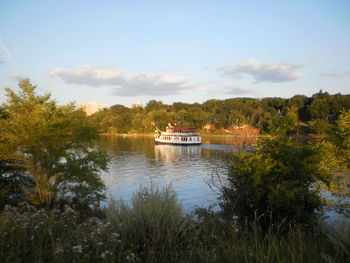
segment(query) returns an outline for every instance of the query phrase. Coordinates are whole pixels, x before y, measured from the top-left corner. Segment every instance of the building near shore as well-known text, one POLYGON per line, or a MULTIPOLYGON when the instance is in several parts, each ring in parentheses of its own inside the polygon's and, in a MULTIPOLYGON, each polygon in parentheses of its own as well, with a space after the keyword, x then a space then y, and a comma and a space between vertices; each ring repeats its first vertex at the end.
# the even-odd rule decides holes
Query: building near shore
POLYGON ((106 104, 101 104, 93 101, 85 104, 81 104, 80 106, 85 112, 87 116, 89 116, 101 110, 107 109, 108 105, 106 104))
POLYGON ((143 104, 139 103, 134 103, 136 104, 132 104, 132 108, 143 108, 143 104))

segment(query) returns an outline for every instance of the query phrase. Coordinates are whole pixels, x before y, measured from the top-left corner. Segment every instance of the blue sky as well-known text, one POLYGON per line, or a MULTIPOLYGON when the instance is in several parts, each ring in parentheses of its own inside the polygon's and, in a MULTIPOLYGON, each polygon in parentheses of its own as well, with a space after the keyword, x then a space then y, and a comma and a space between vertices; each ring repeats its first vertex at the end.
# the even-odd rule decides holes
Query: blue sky
POLYGON ((202 102, 209 99, 222 99, 236 97, 290 97, 297 94, 312 95, 321 89, 330 93, 350 94, 350 0, 288 1, 225 1, 221 0, 211 1, 154 1, 62 0, 58 1, 0 0, 0 103, 6 100, 5 87, 17 89, 18 78, 28 77, 37 85, 40 92, 49 92, 61 103, 75 101, 79 104, 94 101, 110 105, 121 104, 128 106, 136 102, 145 103, 152 99, 160 100, 166 103, 181 102, 202 102))

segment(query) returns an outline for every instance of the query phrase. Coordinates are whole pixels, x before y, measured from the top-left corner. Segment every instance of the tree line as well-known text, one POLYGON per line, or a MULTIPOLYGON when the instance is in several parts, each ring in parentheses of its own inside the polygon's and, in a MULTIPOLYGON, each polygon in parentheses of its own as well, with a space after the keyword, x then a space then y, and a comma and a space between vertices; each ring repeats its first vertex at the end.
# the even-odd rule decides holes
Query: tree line
POLYGON ((350 95, 345 95, 339 94, 331 95, 321 90, 317 93, 309 97, 302 95, 296 95, 287 99, 274 97, 258 99, 250 98, 234 98, 222 100, 209 100, 203 103, 188 103, 176 102, 170 105, 165 104, 160 101, 150 100, 144 108, 129 108, 119 104, 114 105, 107 109, 98 112, 89 117, 90 122, 99 127, 100 133, 150 133, 154 131, 154 125, 162 129, 169 123, 200 128, 208 131, 221 130, 230 130, 240 128, 249 127, 259 129, 261 133, 273 134, 281 130, 285 130, 290 129, 298 124, 306 133, 324 133, 339 117, 341 111, 350 109, 350 95))

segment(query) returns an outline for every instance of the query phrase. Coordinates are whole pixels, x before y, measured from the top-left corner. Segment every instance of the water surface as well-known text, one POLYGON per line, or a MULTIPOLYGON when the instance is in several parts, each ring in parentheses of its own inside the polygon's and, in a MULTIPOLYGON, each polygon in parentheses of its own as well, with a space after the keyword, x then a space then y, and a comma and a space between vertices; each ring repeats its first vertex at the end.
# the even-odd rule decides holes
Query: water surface
POLYGON ((219 176, 223 178, 227 175, 228 167, 233 155, 244 146, 245 138, 202 138, 203 145, 191 146, 161 145, 155 145, 153 137, 131 136, 102 136, 99 140, 99 144, 110 156, 111 160, 108 172, 103 172, 102 177, 108 189, 108 193, 115 198, 122 198, 127 201, 130 201, 132 194, 142 187, 148 187, 152 185, 158 187, 165 187, 169 185, 177 192, 179 201, 187 211, 199 206, 207 206, 217 200, 217 194, 213 189, 213 180, 218 183, 217 177, 219 176))

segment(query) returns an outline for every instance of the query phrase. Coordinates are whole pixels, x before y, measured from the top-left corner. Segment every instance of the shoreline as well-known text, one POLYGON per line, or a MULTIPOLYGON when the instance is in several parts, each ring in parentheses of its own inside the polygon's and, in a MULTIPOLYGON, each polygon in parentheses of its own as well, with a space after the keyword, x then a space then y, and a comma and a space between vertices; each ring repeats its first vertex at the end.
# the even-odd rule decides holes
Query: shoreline
MULTIPOLYGON (((265 137, 266 135, 247 134, 201 134, 202 137, 214 138, 217 137, 237 137, 250 138, 265 137)), ((99 136, 113 136, 132 137, 138 137, 136 136, 145 137, 152 137, 155 135, 146 133, 144 134, 129 134, 111 133, 99 133, 99 136)))

